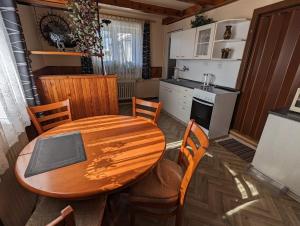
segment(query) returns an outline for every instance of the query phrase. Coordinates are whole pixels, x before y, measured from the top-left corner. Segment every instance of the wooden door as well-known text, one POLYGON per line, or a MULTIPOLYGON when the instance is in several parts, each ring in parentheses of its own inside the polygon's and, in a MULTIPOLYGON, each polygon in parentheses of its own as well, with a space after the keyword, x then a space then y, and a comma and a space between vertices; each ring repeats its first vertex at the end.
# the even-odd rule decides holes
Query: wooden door
POLYGON ((292 101, 298 87, 300 87, 300 69, 299 65, 300 61, 300 0, 287 0, 282 2, 255 10, 251 25, 246 49, 239 76, 238 87, 241 91, 241 93, 235 114, 233 126, 234 130, 257 141, 259 140, 265 124, 269 110, 285 107, 289 107, 292 101))

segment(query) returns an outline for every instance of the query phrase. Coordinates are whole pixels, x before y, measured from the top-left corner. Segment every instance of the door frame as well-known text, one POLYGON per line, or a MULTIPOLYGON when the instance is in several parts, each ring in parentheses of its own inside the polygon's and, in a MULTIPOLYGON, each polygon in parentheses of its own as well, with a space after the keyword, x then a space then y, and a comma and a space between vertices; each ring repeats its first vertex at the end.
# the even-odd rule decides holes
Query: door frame
POLYGON ((300 5, 300 0, 285 0, 280 2, 269 5, 259 8, 255 9, 253 15, 250 26, 246 44, 241 64, 237 81, 236 89, 241 90, 247 77, 245 77, 245 74, 247 74, 249 60, 251 56, 252 52, 252 48, 250 48, 254 45, 256 34, 257 34, 258 24, 261 16, 267 13, 271 13, 275 11, 289 8, 300 5))

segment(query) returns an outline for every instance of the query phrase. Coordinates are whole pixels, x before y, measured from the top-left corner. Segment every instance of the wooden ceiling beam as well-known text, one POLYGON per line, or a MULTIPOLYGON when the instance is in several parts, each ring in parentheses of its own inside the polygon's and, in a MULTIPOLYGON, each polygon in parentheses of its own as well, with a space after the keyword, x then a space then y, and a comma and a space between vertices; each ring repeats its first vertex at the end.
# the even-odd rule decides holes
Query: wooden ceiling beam
MULTIPOLYGON (((158 15, 169 16, 177 18, 182 16, 182 11, 170 8, 164 7, 148 4, 137 2, 130 0, 100 0, 100 3, 120 7, 137 10, 146 13, 154 14, 158 15)), ((66 8, 66 6, 67 0, 17 0, 17 3, 31 5, 41 6, 55 8, 66 8)))
POLYGON ((165 7, 137 2, 130 0, 100 0, 101 3, 104 4, 116 6, 126 8, 132 9, 144 12, 144 13, 148 13, 162 15, 176 17, 180 17, 182 16, 182 12, 179 10, 174 9, 165 7))
POLYGON ((20 4, 31 5, 35 6, 39 6, 53 8, 62 9, 66 9, 66 6, 67 0, 17 0, 17 3, 20 4))
POLYGON ((176 0, 181 2, 192 3, 198 5, 213 5, 217 4, 215 2, 215 0, 176 0))
MULTIPOLYGON (((229 4, 239 0, 212 0, 210 1, 214 3, 213 4, 207 5, 202 5, 204 6, 199 5, 195 5, 188 8, 182 11, 183 16, 181 18, 167 17, 163 19, 162 23, 163 25, 167 25, 181 20, 188 17, 193 16, 200 13, 203 13, 210 10, 220 7, 224 5, 229 4)), ((207 0, 203 0, 205 1, 207 0)))

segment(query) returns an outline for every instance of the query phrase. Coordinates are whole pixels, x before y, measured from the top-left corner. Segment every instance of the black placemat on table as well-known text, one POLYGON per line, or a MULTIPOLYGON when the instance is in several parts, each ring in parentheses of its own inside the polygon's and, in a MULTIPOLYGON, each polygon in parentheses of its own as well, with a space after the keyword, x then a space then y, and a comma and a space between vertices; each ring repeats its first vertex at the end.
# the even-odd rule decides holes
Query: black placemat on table
POLYGON ((49 171, 87 160, 82 139, 80 132, 73 132, 71 133, 59 134, 54 136, 43 138, 38 139, 36 143, 29 163, 24 176, 28 177, 49 171))

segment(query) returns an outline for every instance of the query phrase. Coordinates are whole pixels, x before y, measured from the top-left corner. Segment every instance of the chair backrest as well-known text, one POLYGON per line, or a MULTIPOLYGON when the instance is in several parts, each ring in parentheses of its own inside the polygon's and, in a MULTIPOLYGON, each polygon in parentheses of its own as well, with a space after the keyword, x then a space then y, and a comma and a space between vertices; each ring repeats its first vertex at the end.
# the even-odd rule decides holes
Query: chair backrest
POLYGON ((132 98, 133 116, 137 116, 137 114, 146 115, 147 115, 151 118, 143 117, 151 121, 155 124, 157 124, 158 119, 161 109, 161 102, 157 103, 155 102, 147 101, 140 99, 138 99, 135 97, 132 98), (138 105, 154 109, 156 111, 152 111, 136 107, 138 106, 138 105))
POLYGON ((62 101, 45 105, 36 106, 27 108, 28 113, 38 133, 41 134, 46 131, 52 128, 67 122, 72 121, 71 113, 70 108, 70 104, 69 99, 62 101))
POLYGON ((75 221, 74 215, 74 211, 72 207, 70 206, 68 206, 61 211, 61 215, 45 226, 76 226, 75 221))
POLYGON ((179 198, 180 205, 183 206, 187 190, 192 176, 198 165, 200 161, 203 157, 209 145, 209 141, 207 136, 200 127, 194 120, 190 120, 186 129, 183 140, 180 150, 178 160, 178 164, 185 168, 185 173, 183 179, 181 183, 179 198), (194 137, 197 141, 197 144, 193 140, 194 137))

